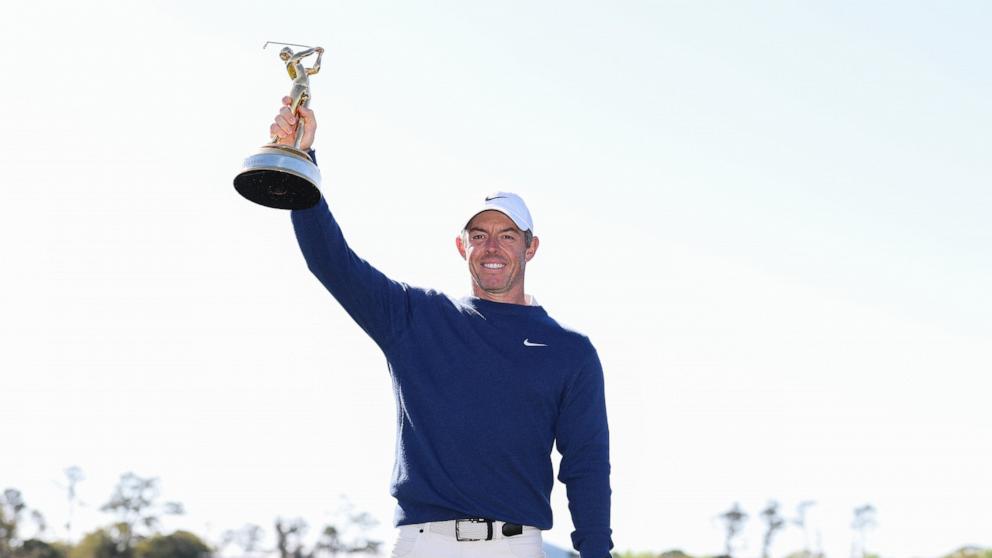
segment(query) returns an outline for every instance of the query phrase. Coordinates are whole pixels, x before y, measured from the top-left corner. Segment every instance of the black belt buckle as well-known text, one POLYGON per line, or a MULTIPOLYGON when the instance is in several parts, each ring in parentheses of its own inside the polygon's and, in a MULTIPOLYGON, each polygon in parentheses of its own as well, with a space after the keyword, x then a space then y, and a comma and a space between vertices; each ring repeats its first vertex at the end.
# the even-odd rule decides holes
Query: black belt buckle
POLYGON ((470 519, 461 519, 455 521, 455 533, 457 541, 477 541, 484 540, 488 541, 493 539, 493 520, 482 518, 472 518, 470 519), (485 539, 471 538, 462 538, 460 532, 460 524, 464 522, 467 523, 486 523, 487 527, 487 536, 485 539))

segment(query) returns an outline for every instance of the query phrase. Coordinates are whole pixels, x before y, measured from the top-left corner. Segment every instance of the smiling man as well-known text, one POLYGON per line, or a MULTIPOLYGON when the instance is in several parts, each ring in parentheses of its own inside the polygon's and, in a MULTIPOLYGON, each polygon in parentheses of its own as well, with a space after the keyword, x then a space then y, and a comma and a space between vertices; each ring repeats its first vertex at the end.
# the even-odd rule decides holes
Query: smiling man
POLYGON ((520 197, 512 193, 500 192, 486 197, 484 209, 471 218, 456 241, 457 250, 468 263, 473 282, 473 292, 476 297, 506 303, 525 304, 528 300, 524 290, 524 273, 527 262, 534 256, 540 240, 533 236, 531 219, 528 209, 520 197))
MULTIPOLYGON (((565 484, 574 528, 571 540, 582 558, 607 558, 611 548, 609 439, 601 364, 589 338, 559 325, 525 290, 525 272, 539 245, 528 208, 518 195, 501 191, 490 196, 470 215, 455 243, 459 254, 466 260, 474 295, 457 299, 392 280, 358 257, 349 247, 324 198, 312 209, 292 211, 292 220, 300 246, 311 271, 387 356, 397 407, 396 458, 390 491, 397 501, 395 521, 400 531, 392 552, 393 558, 543 557, 541 531, 552 528, 550 497, 553 481, 552 450, 555 445, 562 456, 558 478, 565 484)), ((292 143, 298 121, 284 105, 270 130, 283 143, 292 143)), ((311 146, 317 125, 311 110, 301 108, 304 150, 311 146)))

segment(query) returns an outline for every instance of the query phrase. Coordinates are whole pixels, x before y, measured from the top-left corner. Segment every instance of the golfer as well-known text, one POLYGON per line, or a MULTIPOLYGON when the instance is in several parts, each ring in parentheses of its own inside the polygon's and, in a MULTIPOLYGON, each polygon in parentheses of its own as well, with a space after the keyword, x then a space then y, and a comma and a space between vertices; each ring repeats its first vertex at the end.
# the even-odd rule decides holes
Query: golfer
MULTIPOLYGON (((400 531, 391 555, 396 558, 543 557, 541 531, 552 528, 550 498, 553 482, 551 452, 555 444, 562 457, 558 477, 565 484, 573 525, 572 542, 582 558, 607 558, 611 549, 609 440, 602 369, 596 351, 586 336, 559 325, 525 290, 525 270, 540 246, 529 211, 521 197, 505 191, 486 196, 475 210, 453 218, 462 229, 454 243, 471 277, 472 296, 456 298, 392 280, 351 251, 324 198, 313 208, 291 212, 297 238, 310 270, 386 355, 397 404, 396 452, 391 491, 397 502, 395 522, 400 531)), ((304 126, 301 149, 310 150, 317 126, 313 111, 301 106, 298 119, 288 108, 292 100, 287 96, 269 131, 281 143, 292 144, 298 123, 304 126)))

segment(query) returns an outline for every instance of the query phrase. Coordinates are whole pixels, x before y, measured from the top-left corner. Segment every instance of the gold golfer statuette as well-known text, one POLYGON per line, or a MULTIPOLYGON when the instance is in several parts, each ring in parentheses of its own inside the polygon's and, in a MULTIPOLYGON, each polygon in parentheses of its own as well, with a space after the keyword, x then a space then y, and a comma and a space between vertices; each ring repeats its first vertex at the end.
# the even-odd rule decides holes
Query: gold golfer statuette
MULTIPOLYGON (((273 135, 269 144, 262 146, 258 152, 246 158, 240 171, 234 179, 234 187, 245 198, 265 206, 283 209, 304 209, 314 206, 320 199, 320 171, 306 153, 299 149, 304 129, 302 125, 298 126, 293 146, 276 144, 278 138, 273 135)), ((286 45, 279 54, 293 83, 289 96, 291 100, 290 111, 297 116, 299 106, 308 107, 311 96, 309 77, 319 72, 324 48, 282 43, 267 42, 265 46, 272 44, 286 45), (316 58, 310 67, 304 66, 303 60, 315 54, 316 58), (302 47, 306 49, 294 53, 290 46, 302 47)))

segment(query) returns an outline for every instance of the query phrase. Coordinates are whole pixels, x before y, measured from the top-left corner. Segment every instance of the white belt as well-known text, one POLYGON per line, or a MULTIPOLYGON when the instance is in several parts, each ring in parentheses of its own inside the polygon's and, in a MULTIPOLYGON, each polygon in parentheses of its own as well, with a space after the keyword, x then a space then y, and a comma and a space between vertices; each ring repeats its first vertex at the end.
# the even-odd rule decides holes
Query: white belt
MULTIPOLYGON (((504 535, 504 525, 508 525, 508 531, 515 531, 516 524, 508 524, 502 521, 493 521, 469 519, 429 522, 428 527, 431 532, 454 538, 460 541, 479 541, 503 539, 518 535, 519 533, 504 535)), ((523 533, 539 531, 536 527, 526 526, 520 526, 523 533)))

